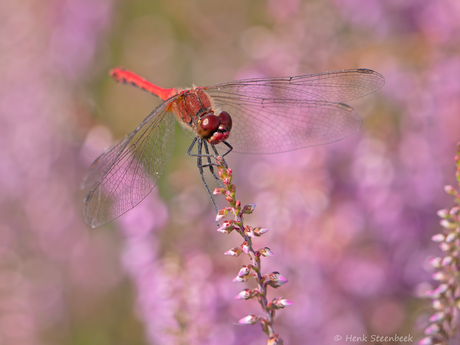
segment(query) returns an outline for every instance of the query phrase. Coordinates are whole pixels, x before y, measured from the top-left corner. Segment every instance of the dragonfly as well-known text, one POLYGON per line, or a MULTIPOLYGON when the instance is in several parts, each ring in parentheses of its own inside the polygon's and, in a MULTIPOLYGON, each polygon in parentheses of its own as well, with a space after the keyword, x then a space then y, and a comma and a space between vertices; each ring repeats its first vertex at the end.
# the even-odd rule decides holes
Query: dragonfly
POLYGON ((82 188, 90 189, 84 201, 84 220, 92 227, 97 227, 115 219, 137 206, 155 187, 172 155, 175 139, 175 122, 177 121, 193 140, 186 154, 196 157, 198 169, 216 210, 216 206, 203 175, 204 169, 208 168, 215 179, 220 181, 214 170, 215 164, 212 160, 219 156, 224 157, 231 151, 249 154, 275 154, 338 141, 358 131, 362 125, 362 120, 355 110, 344 103, 370 94, 380 89, 385 83, 384 77, 377 72, 364 68, 343 70, 297 76, 244 79, 203 87, 195 86, 188 88, 162 88, 121 66, 110 71, 110 76, 120 83, 131 84, 160 98, 163 102, 147 116, 137 128, 95 160, 90 167, 82 183, 82 188))

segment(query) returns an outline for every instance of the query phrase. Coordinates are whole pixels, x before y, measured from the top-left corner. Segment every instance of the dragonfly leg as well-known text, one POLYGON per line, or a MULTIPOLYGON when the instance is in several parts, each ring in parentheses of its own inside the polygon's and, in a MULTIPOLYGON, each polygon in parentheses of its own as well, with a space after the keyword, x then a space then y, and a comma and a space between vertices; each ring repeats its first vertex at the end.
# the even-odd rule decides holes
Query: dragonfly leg
MULTIPOLYGON (((221 188, 225 188, 222 182, 214 170, 214 166, 217 166, 217 164, 211 162, 211 157, 217 158, 218 154, 217 150, 214 145, 211 145, 211 146, 216 154, 215 156, 209 154, 209 150, 208 147, 207 142, 203 142, 205 148, 206 156, 208 163, 202 166, 204 167, 208 167, 211 173, 218 183, 221 188)), ((224 159, 223 162, 226 167, 227 165, 224 159)))
POLYGON ((195 136, 187 152, 187 155, 190 156, 196 156, 193 154, 191 154, 191 152, 193 148, 197 142, 198 137, 196 136, 195 136))
MULTIPOLYGON (((221 142, 226 145, 226 146, 230 149, 221 156, 223 157, 230 153, 233 149, 233 148, 230 144, 225 141, 221 142)), ((213 145, 214 150, 216 153, 217 155, 217 151, 213 145)))
MULTIPOLYGON (((208 151, 205 141, 204 143, 202 139, 196 137, 193 141, 187 153, 190 156, 197 156, 197 165, 203 182, 210 198, 217 214, 218 210, 217 206, 212 196, 205 178, 203 168, 211 165, 211 155, 207 154, 208 155, 202 155, 202 150, 203 142, 205 145, 205 149, 207 153, 208 151), (196 142, 197 144, 197 148, 198 154, 192 154, 190 153, 196 142), (203 165, 202 160, 203 156, 208 160, 208 164, 203 165)), ((219 181, 217 176, 213 173, 214 177, 219 181)), ((216 221, 217 226, 221 225, 216 221)))
MULTIPOLYGON (((214 153, 210 153, 209 147, 207 142, 197 136, 193 140, 187 152, 187 155, 197 157, 197 166, 199 170, 202 180, 205 186, 209 196, 217 213, 218 211, 215 201, 204 176, 204 168, 208 168, 210 172, 221 188, 225 188, 223 184, 215 170, 214 166, 218 166, 218 164, 213 162, 212 159, 217 159, 218 156, 220 156, 215 146, 210 144, 214 153), (197 145, 197 154, 191 153, 195 145, 197 145), (203 146, 205 151, 203 153, 203 146)), ((223 157, 232 151, 233 147, 229 144, 225 142, 222 142, 230 149, 221 156, 225 167, 227 166, 224 158, 223 157)), ((221 225, 217 222, 215 223, 219 226, 221 225)))

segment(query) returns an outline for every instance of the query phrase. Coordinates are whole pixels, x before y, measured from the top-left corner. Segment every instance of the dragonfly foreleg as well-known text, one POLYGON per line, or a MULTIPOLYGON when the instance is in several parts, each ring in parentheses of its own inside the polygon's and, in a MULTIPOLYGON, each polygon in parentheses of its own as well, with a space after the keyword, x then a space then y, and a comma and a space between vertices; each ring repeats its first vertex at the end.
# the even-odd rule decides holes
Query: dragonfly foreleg
MULTIPOLYGON (((192 143, 187 153, 190 156, 197 156, 197 165, 203 182, 210 198, 217 214, 218 210, 217 206, 213 198, 205 178, 204 175, 203 167, 211 166, 212 168, 211 161, 211 156, 208 151, 206 144, 201 138, 196 137, 192 143), (197 148, 198 154, 192 154, 190 153, 192 149, 197 141, 197 148), (206 152, 209 154, 206 155, 202 155, 202 149, 203 143, 204 143, 206 152), (208 164, 203 165, 202 160, 203 157, 206 157, 208 161, 208 164)), ((212 172, 215 178, 220 182, 220 181, 213 171, 212 172)), ((217 226, 221 225, 216 221, 217 226)))

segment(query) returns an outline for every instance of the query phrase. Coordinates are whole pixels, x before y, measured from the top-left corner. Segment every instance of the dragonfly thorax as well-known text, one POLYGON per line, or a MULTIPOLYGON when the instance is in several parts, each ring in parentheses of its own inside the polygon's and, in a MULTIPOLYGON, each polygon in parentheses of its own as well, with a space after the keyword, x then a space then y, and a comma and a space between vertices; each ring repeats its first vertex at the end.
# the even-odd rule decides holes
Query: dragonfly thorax
POLYGON ((196 126, 197 134, 203 139, 207 140, 210 144, 215 145, 225 140, 229 137, 232 126, 232 121, 231 117, 227 112, 223 111, 218 116, 211 112, 201 117, 196 126))

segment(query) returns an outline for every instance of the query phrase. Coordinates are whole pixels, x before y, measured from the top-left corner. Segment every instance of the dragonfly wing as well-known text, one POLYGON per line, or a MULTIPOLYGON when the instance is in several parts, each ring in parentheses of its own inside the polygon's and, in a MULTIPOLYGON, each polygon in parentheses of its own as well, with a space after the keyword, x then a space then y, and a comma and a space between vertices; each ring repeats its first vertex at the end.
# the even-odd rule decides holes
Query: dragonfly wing
POLYGON ((227 101, 223 98, 216 98, 215 102, 218 106, 229 113, 233 119, 233 126, 227 142, 234 147, 235 152, 264 154, 284 152, 302 148, 330 143, 342 139, 359 130, 362 124, 361 118, 352 108, 345 104, 320 101, 289 101, 273 99, 261 100, 248 100, 236 102, 227 101))
POLYGON ((292 77, 246 79, 205 87, 206 92, 211 96, 216 107, 226 111, 232 116, 233 126, 228 142, 233 146, 236 152, 251 153, 278 153, 306 147, 325 144, 339 140, 355 132, 361 127, 362 121, 358 114, 350 107, 342 103, 354 99, 359 98, 376 91, 384 85, 384 78, 377 72, 366 69, 356 69, 329 72, 292 77))
POLYGON ((307 100, 313 100, 329 102, 344 102, 359 98, 379 90, 384 85, 385 81, 383 76, 377 72, 367 69, 352 69, 289 77, 262 78, 250 79, 246 79, 213 85, 204 89, 213 97, 219 96, 238 101, 241 99, 284 99, 304 101, 307 100))
POLYGON ((85 221, 93 227, 102 225, 120 216, 135 207, 150 193, 157 183, 172 155, 174 144, 175 121, 174 116, 167 111, 170 101, 160 105, 143 121, 139 127, 110 149, 95 160, 82 184, 83 187, 89 187, 90 191, 85 199, 84 212, 85 221))

